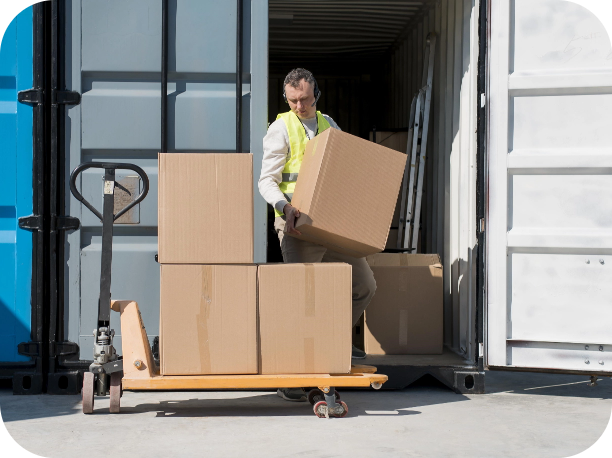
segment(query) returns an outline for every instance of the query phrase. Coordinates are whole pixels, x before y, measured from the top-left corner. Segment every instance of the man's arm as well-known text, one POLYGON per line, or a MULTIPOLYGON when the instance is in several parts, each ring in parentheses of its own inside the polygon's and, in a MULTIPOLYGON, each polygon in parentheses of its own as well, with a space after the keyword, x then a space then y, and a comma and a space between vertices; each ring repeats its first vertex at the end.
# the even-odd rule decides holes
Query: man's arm
POLYGON ((333 119, 329 116, 325 114, 323 114, 323 117, 327 120, 331 127, 341 131, 341 129, 333 119))
POLYGON ((286 127, 283 121, 279 119, 271 124, 266 135, 263 140, 263 146, 264 152, 263 157, 261 174, 258 183, 259 192, 265 200, 277 210, 282 213, 285 206, 288 203, 283 194, 279 189, 279 185, 282 180, 282 172, 285 166, 289 149, 289 141, 286 127))
POLYGON ((286 232, 301 235, 298 230, 294 228, 295 219, 300 216, 299 210, 290 205, 280 190, 279 185, 282 180, 282 172, 285 166, 290 149, 287 129, 284 122, 280 119, 271 124, 263 141, 264 153, 262 164, 262 170, 258 184, 259 191, 266 201, 281 213, 284 213, 286 218, 286 232))

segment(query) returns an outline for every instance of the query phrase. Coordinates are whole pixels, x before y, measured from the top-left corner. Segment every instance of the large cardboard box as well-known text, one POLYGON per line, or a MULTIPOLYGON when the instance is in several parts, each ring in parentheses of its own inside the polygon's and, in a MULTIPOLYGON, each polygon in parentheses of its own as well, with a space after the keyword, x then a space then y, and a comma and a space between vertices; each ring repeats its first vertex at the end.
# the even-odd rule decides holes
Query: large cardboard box
POLYGON ((258 370, 257 325, 257 265, 161 265, 160 321, 160 352, 161 374, 166 375, 247 374, 256 374, 258 370))
POLYGON ((159 247, 158 258, 160 263, 193 264, 253 263, 253 160, 251 154, 173 153, 159 153, 158 235, 159 247))
POLYGON ((398 131, 370 131, 369 136, 369 140, 373 142, 392 149, 405 153, 407 149, 408 134, 408 130, 398 131))
POLYGON ((366 353, 375 355, 388 354, 394 355, 411 354, 442 354, 443 343, 443 271, 439 256, 434 254, 382 253, 368 256, 367 260, 374 273, 377 286, 376 292, 365 313, 365 330, 364 337, 366 353))
POLYGON ((405 166, 406 155, 358 137, 330 128, 307 143, 292 203, 302 213, 295 225, 302 234, 299 238, 325 246, 333 250, 356 257, 361 257, 384 250, 405 166))
POLYGON ((265 264, 258 267, 260 351, 260 374, 335 373, 349 373, 351 368, 351 312, 352 308, 351 265, 342 263, 318 263, 314 264, 265 264))

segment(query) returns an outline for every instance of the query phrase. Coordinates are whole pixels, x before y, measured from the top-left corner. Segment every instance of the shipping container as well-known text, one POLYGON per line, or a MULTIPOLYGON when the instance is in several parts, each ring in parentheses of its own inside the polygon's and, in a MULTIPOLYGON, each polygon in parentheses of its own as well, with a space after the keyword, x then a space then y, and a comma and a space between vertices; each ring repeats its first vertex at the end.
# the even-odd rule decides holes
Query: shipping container
MULTIPOLYGON (((280 261, 277 240, 270 223, 274 216, 256 190, 267 124, 288 108, 282 99, 282 80, 290 69, 302 66, 314 72, 322 92, 317 109, 333 117, 344 131, 369 139, 373 131, 404 132, 408 129, 411 99, 421 87, 426 43, 436 40, 421 227, 421 252, 440 254, 444 268, 444 354, 371 356, 366 361, 390 376, 386 388, 402 388, 428 373, 459 392, 484 392, 484 369, 531 370, 609 376, 612 352, 610 270, 612 265, 610 205, 612 140, 608 123, 612 90, 612 15, 604 2, 547 0, 356 0, 244 0, 217 2, 210 0, 54 0, 33 6, 34 91, 20 99, 33 114, 32 150, 34 184, 21 177, 19 187, 32 189, 34 205, 29 223, 33 236, 15 227, 17 218, 29 215, 27 206, 5 214, 17 235, 16 250, 32 260, 32 288, 15 290, 22 308, 6 309, 30 325, 37 310, 45 320, 44 335, 31 330, 30 342, 22 342, 21 354, 44 363, 14 379, 15 392, 29 392, 21 381, 42 376, 47 392, 78 392, 81 375, 92 355, 100 272, 101 224, 69 194, 67 176, 76 165, 86 160, 129 162, 141 166, 151 178, 151 192, 130 216, 114 228, 112 297, 138 300, 150 339, 157 335, 159 316, 159 267, 155 258, 157 251, 157 152, 166 148, 170 152, 251 152, 254 157, 254 262, 280 261), (55 94, 50 102, 35 90, 55 94), (36 227, 37 218, 48 222, 36 227)), ((102 174, 91 171, 84 174, 80 185, 87 200, 102 205, 102 174)), ((124 186, 138 191, 142 183, 128 173, 117 180, 124 186)), ((117 348, 121 348, 119 319, 113 316, 117 348)))

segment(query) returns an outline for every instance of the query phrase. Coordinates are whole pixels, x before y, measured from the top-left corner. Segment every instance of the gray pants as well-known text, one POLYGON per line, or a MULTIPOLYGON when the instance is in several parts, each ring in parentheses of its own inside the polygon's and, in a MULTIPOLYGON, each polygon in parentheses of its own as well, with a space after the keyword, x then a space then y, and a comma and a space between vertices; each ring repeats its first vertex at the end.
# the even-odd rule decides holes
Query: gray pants
POLYGON ((370 302, 376 290, 376 285, 373 273, 365 258, 356 258, 330 250, 320 245, 298 239, 294 237, 284 235, 285 221, 283 217, 276 217, 274 226, 279 238, 283 258, 285 263, 341 262, 350 264, 352 268, 352 326, 356 324, 370 302))

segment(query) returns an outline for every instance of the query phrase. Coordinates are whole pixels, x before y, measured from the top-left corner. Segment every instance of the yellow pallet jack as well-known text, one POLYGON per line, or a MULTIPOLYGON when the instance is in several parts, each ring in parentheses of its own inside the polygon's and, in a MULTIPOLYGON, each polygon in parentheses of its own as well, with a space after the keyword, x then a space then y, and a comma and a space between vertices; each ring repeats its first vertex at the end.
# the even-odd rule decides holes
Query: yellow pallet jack
POLYGON ((354 365, 350 374, 293 374, 271 375, 198 375, 176 376, 160 375, 159 367, 156 365, 137 303, 129 300, 110 300, 113 222, 143 200, 148 193, 149 183, 146 173, 138 166, 131 164, 89 162, 78 165, 71 174, 70 186, 72 194, 99 218, 102 223, 101 281, 100 298, 98 304, 98 326, 94 331, 94 361, 83 377, 82 400, 83 413, 90 414, 94 412, 94 397, 110 395, 110 413, 120 413, 120 401, 123 390, 195 390, 242 389, 309 388, 308 399, 313 406, 314 414, 321 418, 344 417, 348 412, 348 406, 340 398, 337 387, 371 387, 379 390, 388 379, 387 375, 377 374, 374 366, 354 365), (119 169, 132 170, 142 178, 143 190, 135 199, 118 213, 114 214, 115 171, 119 169), (76 187, 77 178, 81 172, 90 168, 105 169, 104 183, 103 214, 99 213, 81 194, 76 187), (110 329, 110 310, 121 313, 122 356, 118 356, 113 345, 114 330, 110 329))

